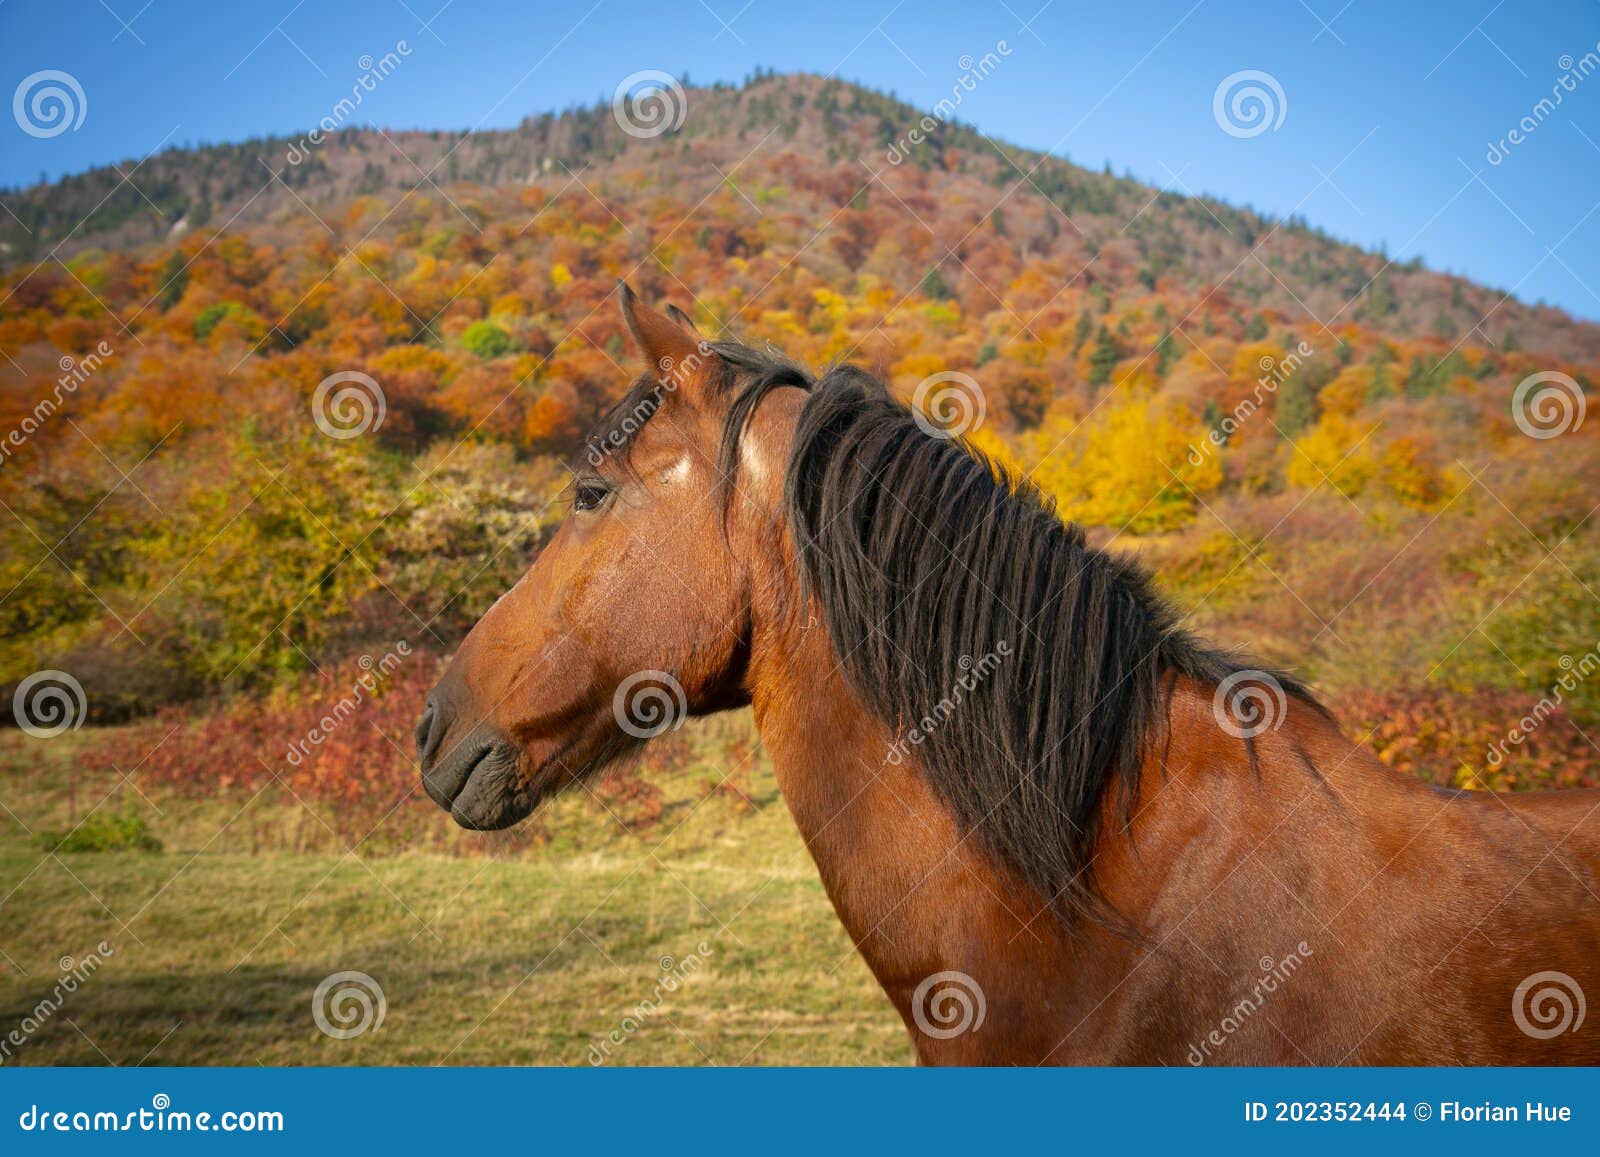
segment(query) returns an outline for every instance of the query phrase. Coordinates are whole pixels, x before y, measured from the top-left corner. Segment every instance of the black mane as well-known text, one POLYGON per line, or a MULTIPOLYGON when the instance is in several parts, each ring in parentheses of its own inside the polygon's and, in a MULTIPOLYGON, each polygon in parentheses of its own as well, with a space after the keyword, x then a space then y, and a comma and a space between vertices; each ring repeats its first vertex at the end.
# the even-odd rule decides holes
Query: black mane
MULTIPOLYGON (((743 427, 768 392, 789 384, 808 390, 785 480, 785 511, 806 590, 815 596, 844 670, 862 701, 900 737, 886 761, 913 754, 964 833, 1023 877, 1064 918, 1105 915, 1090 869, 1095 839, 1110 791, 1125 820, 1136 796, 1141 766, 1165 742, 1171 687, 1180 676, 1210 688, 1255 666, 1192 637, 1137 563, 1087 546, 1082 528, 1063 522, 1046 496, 958 440, 930 434, 884 385, 855 367, 837 367, 816 380, 794 365, 730 342, 712 343, 727 368, 722 386, 729 400, 719 464, 731 491, 743 427)), ((1297 679, 1271 672, 1284 693, 1320 708, 1297 679)))

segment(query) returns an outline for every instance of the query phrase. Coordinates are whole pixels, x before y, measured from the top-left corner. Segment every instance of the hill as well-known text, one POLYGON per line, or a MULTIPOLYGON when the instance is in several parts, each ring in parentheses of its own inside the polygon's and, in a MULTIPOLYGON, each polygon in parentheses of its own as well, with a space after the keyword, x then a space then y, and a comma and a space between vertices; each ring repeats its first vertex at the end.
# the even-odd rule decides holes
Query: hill
POLYGON ((619 131, 609 104, 529 117, 516 130, 467 133, 347 129, 310 144, 308 134, 177 149, 2 195, 11 213, 0 219, 0 254, 11 264, 98 248, 121 250, 178 241, 187 234, 277 224, 293 232, 361 197, 388 202, 407 194, 461 199, 449 189, 539 187, 573 178, 597 189, 645 165, 660 192, 695 198, 736 165, 735 187, 750 183, 820 226, 837 211, 845 188, 864 202, 903 193, 900 210, 935 241, 929 253, 949 285, 992 279, 960 268, 975 246, 961 202, 999 203, 993 223, 1017 258, 1044 257, 1112 292, 1206 290, 1225 282, 1229 302, 1321 318, 1348 317, 1392 336, 1428 336, 1498 345, 1505 342, 1575 360, 1600 357, 1600 327, 1575 321, 1556 308, 1523 304, 1503 292, 1333 240, 1298 217, 1280 221, 1213 198, 1178 194, 989 138, 956 121, 941 124, 914 146, 906 138, 928 113, 889 96, 842 81, 767 74, 743 86, 687 89, 682 127, 668 136, 641 139, 619 131))
MULTIPOLYGON (((742 85, 683 92, 681 126, 653 136, 627 132, 608 106, 531 117, 514 131, 459 134, 356 130, 182 150, 7 195, 0 319, 0 686, 47 667, 75 673, 95 718, 113 719, 207 696, 271 690, 397 641, 442 653, 519 573, 563 510, 561 462, 632 375, 612 297, 616 280, 692 309, 703 328, 772 344, 811 366, 846 357, 872 367, 918 403, 939 374, 974 383, 972 443, 1031 474, 1068 516, 1147 556, 1202 630, 1296 667, 1338 693, 1544 695, 1600 635, 1600 556, 1589 497, 1600 489, 1595 425, 1580 421, 1600 358, 1600 328, 1487 288, 1337 242, 1313 228, 1017 149, 951 122, 908 144, 924 113, 872 90, 815 77, 761 75, 742 85)), ((1563 699, 1580 723, 1600 704, 1586 682, 1563 699)))

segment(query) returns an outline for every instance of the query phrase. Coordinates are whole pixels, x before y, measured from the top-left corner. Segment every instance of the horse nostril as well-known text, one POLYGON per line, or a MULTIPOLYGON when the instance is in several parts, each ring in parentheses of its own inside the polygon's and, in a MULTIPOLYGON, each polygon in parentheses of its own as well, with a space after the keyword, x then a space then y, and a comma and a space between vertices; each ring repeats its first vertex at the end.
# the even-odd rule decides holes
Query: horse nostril
POLYGON ((436 704, 430 700, 426 703, 424 712, 415 726, 414 735, 421 761, 425 764, 436 749, 444 728, 440 725, 439 714, 436 704))

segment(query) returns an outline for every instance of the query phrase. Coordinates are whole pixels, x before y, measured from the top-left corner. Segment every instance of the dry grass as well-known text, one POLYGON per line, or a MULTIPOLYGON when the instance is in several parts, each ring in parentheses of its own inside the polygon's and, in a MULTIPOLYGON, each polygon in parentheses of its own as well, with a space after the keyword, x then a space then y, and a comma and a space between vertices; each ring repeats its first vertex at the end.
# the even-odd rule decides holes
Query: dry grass
POLYGON ((564 800, 549 812, 531 846, 486 840, 472 858, 413 853, 380 858, 332 851, 249 854, 237 836, 251 824, 320 826, 305 805, 264 794, 251 801, 146 797, 114 777, 72 773, 86 733, 40 742, 9 732, 0 741, 0 897, 0 1036, 20 1026, 58 981, 60 957, 81 959, 103 939, 114 952, 6 1061, 25 1064, 586 1064, 594 1046, 659 991, 663 956, 679 961, 705 944, 704 962, 611 1050, 610 1064, 902 1064, 911 1056, 902 1027, 839 927, 762 759, 744 775, 754 806, 704 791, 709 757, 746 723, 735 719, 692 735, 695 760, 664 781, 666 812, 650 827, 627 830, 589 799, 564 800), (331 1039, 312 1022, 312 992, 325 976, 345 969, 368 973, 381 984, 388 1006, 381 1027, 350 1040, 331 1039), (97 804, 101 811, 138 812, 165 846, 163 852, 46 853, 38 833, 67 828, 97 804))

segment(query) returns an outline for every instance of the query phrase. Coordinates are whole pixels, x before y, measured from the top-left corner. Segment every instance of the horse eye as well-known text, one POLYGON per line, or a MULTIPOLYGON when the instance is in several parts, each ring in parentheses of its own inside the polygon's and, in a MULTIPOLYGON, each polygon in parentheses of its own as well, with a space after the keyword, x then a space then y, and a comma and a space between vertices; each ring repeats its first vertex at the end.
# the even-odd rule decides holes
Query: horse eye
POLYGON ((610 493, 610 489, 602 483, 593 481, 584 481, 577 485, 574 496, 574 509, 583 512, 593 511, 603 505, 610 493))

